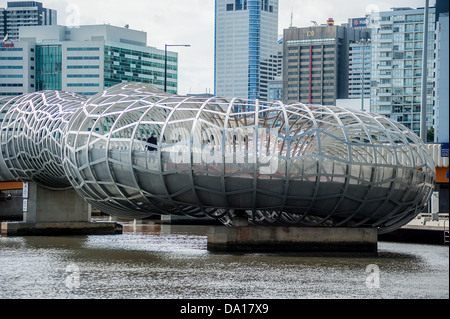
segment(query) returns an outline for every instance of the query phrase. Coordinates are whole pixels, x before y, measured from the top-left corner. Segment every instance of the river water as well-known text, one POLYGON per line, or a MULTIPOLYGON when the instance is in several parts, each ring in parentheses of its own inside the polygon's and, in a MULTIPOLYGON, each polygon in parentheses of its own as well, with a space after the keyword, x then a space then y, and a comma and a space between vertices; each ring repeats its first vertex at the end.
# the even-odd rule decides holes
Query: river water
POLYGON ((208 226, 189 226, 125 223, 123 235, 56 237, 0 237, 0 299, 66 299, 138 299, 142 298, 171 299, 213 299, 295 299, 299 298, 316 299, 384 299, 449 299, 449 247, 443 246, 380 242, 378 257, 308 257, 297 254, 255 253, 236 254, 207 252, 206 233, 208 226))

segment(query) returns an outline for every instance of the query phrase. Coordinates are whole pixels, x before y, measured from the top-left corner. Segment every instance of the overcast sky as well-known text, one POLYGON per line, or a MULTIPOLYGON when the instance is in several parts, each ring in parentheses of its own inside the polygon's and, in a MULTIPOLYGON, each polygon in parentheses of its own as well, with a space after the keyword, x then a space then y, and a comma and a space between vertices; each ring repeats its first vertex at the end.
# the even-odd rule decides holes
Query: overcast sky
MULTIPOLYGON (((117 26, 122 26, 129 24, 130 28, 147 32, 148 45, 164 50, 164 44, 191 44, 190 48, 170 48, 179 53, 179 94, 196 93, 203 93, 207 90, 214 94, 214 0, 81 0, 39 0, 44 6, 58 11, 58 25, 91 24, 102 24, 107 23, 117 26)), ((291 12, 293 13, 293 26, 302 27, 312 25, 311 21, 315 21, 319 24, 326 23, 327 19, 332 17, 338 25, 347 22, 348 18, 361 17, 373 11, 388 11, 393 7, 409 7, 416 8, 425 6, 425 0, 279 0, 279 35, 290 26, 291 12)), ((0 0, 0 7, 6 7, 6 0, 0 0)), ((435 0, 429 0, 430 6, 435 6, 435 0)))

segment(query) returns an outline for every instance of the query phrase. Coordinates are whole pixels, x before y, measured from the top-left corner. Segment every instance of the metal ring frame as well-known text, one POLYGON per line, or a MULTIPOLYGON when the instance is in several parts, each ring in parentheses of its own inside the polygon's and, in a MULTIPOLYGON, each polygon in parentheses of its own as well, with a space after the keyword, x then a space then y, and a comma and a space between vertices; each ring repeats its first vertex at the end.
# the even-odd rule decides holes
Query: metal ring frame
POLYGON ((264 225, 331 226, 378 227, 380 234, 405 225, 426 206, 435 185, 435 167, 430 154, 417 135, 405 127, 381 115, 330 106, 274 103, 238 99, 208 98, 167 94, 141 83, 123 83, 108 89, 88 99, 73 93, 46 91, 24 95, 5 104, 1 109, 6 115, 1 127, 0 177, 12 176, 15 180, 32 181, 54 188, 72 187, 93 206, 111 215, 130 218, 143 218, 155 213, 217 218, 227 225, 237 211, 245 211, 253 224, 264 225), (154 151, 149 151, 147 139, 152 131, 159 138, 154 151))

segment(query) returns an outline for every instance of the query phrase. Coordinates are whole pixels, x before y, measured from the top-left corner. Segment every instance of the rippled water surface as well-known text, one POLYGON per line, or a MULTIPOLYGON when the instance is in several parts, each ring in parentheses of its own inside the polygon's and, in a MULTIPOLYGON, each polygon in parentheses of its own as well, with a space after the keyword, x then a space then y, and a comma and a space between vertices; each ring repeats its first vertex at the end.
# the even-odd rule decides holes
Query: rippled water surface
POLYGON ((208 252, 206 248, 206 231, 208 226, 183 226, 150 224, 138 225, 127 224, 124 229, 124 234, 111 236, 49 237, 0 237, 0 298, 231 298, 264 298, 273 299, 290 298, 449 298, 449 246, 440 246, 379 242, 379 257, 307 257, 296 254, 233 254, 208 252))

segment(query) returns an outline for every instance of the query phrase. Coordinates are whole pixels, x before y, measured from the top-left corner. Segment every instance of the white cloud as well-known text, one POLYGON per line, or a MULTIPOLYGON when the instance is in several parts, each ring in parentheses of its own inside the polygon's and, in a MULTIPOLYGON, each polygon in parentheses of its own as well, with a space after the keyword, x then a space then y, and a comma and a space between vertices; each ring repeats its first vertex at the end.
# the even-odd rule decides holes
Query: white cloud
MULTIPOLYGON (((148 45, 163 49, 165 44, 191 44, 190 48, 179 47, 171 49, 179 53, 179 94, 201 93, 208 89, 213 93, 214 77, 214 0, 208 0, 111 0, 41 0, 46 7, 58 10, 58 24, 64 25, 66 21, 70 21, 74 6, 78 9, 80 24, 98 24, 109 23, 116 26, 123 26, 128 23, 130 28, 147 32, 148 45)), ((348 18, 365 16, 367 9, 378 8, 382 11, 386 11, 393 7, 410 7, 415 8, 424 6, 425 0, 396 0, 395 2, 387 0, 279 0, 279 34, 282 34, 282 30, 289 27, 291 19, 291 10, 293 14, 293 25, 299 27, 312 25, 311 21, 315 21, 319 24, 326 23, 328 18, 334 18, 336 25, 347 22, 348 18)), ((436 0, 431 0, 429 5, 434 5, 436 0)))

